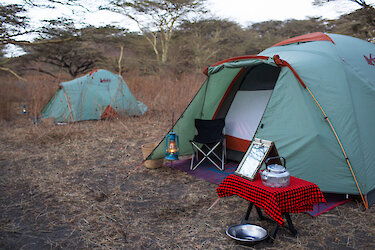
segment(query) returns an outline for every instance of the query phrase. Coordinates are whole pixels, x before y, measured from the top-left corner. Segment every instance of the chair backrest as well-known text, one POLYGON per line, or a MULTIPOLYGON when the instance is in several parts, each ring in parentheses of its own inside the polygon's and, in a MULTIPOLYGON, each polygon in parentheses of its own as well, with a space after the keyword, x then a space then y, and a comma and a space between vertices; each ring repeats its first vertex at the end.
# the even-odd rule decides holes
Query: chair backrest
POLYGON ((220 140, 223 136, 223 130, 225 126, 225 120, 223 119, 208 120, 196 119, 195 122, 195 126, 197 130, 198 134, 196 137, 198 139, 199 137, 199 140, 204 141, 211 142, 220 140))

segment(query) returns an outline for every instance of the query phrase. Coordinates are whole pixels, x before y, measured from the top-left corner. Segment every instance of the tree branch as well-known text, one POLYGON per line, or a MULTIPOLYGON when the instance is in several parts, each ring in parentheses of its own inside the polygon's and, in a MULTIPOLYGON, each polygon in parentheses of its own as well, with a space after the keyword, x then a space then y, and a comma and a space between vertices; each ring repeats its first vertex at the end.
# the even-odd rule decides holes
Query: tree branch
POLYGON ((2 44, 6 44, 21 45, 39 45, 44 44, 57 43, 61 43, 73 40, 73 38, 68 38, 64 39, 50 40, 37 41, 39 42, 22 41, 10 40, 2 41, 2 44))
POLYGON ((20 80, 27 82, 26 81, 26 79, 20 76, 12 70, 8 68, 2 67, 0 67, 0 70, 9 72, 10 73, 20 80))
POLYGON ((51 73, 40 68, 25 68, 25 70, 31 71, 35 71, 39 72, 52 76, 52 77, 57 78, 54 74, 51 73))

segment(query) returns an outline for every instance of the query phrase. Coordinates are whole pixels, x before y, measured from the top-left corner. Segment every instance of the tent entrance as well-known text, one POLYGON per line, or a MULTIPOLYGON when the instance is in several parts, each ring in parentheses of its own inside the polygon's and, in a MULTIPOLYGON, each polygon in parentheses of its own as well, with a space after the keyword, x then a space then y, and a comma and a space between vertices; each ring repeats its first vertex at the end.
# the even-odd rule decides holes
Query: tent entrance
POLYGON ((225 130, 227 139, 228 159, 236 160, 240 161, 250 144, 258 127, 271 96, 280 72, 280 68, 266 64, 260 64, 242 71, 242 75, 238 79, 233 85, 217 114, 216 118, 225 118, 226 125, 225 130))

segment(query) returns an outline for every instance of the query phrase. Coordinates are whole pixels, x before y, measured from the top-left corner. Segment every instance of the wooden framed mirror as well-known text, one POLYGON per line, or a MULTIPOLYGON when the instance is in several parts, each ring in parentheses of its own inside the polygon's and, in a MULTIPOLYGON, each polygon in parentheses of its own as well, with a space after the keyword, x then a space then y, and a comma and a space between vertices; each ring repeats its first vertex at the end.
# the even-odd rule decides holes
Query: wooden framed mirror
POLYGON ((254 180, 255 177, 260 168, 263 163, 268 157, 272 150, 272 156, 277 156, 278 154, 275 147, 273 141, 263 140, 255 137, 245 155, 241 161, 235 173, 237 175, 250 180, 254 180))

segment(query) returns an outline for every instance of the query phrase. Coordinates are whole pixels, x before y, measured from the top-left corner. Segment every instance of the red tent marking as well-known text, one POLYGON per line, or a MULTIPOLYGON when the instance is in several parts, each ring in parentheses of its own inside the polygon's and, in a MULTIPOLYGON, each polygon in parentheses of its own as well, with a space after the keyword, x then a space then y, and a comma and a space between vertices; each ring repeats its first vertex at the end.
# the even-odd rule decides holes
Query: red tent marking
POLYGON ((333 40, 327 35, 321 32, 314 32, 316 33, 311 33, 287 39, 272 46, 272 47, 285 45, 302 42, 319 41, 329 41, 333 43, 334 44, 333 40))
POLYGON ((100 119, 106 119, 115 118, 119 118, 119 115, 115 109, 114 109, 109 105, 108 105, 100 117, 100 119))

